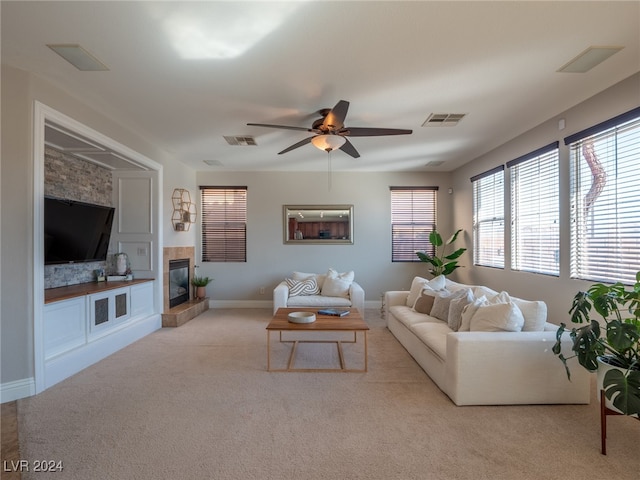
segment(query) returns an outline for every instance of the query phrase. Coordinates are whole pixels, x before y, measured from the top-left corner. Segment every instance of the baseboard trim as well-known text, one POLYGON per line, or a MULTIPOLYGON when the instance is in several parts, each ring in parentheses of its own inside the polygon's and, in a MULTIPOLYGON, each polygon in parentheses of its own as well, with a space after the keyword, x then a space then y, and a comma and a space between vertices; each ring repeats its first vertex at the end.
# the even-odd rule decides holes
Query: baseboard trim
POLYGON ((35 395, 35 381, 33 377, 0 384, 0 403, 4 403, 13 401, 35 395))

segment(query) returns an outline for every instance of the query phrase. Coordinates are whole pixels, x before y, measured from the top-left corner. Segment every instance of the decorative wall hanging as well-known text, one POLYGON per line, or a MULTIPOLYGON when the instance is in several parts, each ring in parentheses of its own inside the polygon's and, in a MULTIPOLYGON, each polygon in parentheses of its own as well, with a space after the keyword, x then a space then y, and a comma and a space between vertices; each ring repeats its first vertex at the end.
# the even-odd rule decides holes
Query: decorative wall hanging
POLYGON ((173 191, 172 197, 173 211, 171 220, 175 231, 189 231, 191 224, 195 223, 197 214, 196 204, 191 201, 190 193, 187 189, 177 188, 173 191))

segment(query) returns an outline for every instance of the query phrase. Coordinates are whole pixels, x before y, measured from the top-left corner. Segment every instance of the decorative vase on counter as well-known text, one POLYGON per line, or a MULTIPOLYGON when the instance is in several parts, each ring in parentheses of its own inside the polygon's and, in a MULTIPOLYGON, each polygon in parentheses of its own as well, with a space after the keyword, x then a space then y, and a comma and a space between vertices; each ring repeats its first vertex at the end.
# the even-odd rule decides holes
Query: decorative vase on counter
POLYGON ((123 275, 127 272, 128 266, 127 267, 128 261, 128 257, 126 253, 119 253, 115 255, 116 259, 116 271, 118 275, 123 275))

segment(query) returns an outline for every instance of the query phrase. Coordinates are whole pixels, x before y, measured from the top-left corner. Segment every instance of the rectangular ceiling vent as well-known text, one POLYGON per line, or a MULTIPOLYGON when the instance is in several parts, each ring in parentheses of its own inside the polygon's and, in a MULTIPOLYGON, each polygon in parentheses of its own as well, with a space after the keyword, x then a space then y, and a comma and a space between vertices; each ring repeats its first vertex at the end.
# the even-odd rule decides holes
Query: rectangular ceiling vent
POLYGON ((224 166, 222 162, 218 160, 203 160, 204 163, 210 166, 224 166))
POLYGON ((254 137, 250 136, 223 136, 229 145, 238 146, 257 146, 257 144, 254 137))
POLYGON ((435 113, 431 113, 422 125, 424 127, 450 127, 455 126, 464 118, 466 114, 457 114, 435 113))
POLYGON ((442 161, 434 160, 435 161, 431 161, 424 165, 428 167, 433 167, 440 166, 446 162, 442 161))

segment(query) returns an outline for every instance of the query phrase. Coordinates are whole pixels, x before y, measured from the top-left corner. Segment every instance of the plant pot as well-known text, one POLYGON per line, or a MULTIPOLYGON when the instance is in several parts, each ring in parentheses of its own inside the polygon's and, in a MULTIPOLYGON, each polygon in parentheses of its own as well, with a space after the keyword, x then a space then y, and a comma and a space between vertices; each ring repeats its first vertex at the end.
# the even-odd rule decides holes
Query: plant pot
MULTIPOLYGON (((597 396, 599 402, 600 398, 600 392, 603 388, 604 379, 607 372, 613 369, 620 371, 624 375, 627 373, 628 369, 623 368, 613 365, 607 361, 607 357, 601 356, 597 358, 598 365, 597 374, 597 396)), ((611 410, 624 415, 624 414, 621 410, 614 406, 613 401, 605 397, 605 406, 611 410)), ((630 416, 638 418, 638 415, 636 414, 630 416)))
POLYGON ((206 298, 206 287, 204 286, 197 286, 195 292, 195 298, 198 299, 202 299, 206 298))

